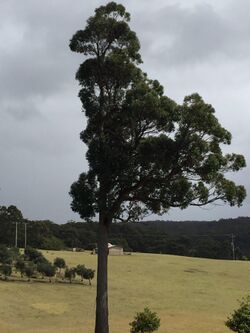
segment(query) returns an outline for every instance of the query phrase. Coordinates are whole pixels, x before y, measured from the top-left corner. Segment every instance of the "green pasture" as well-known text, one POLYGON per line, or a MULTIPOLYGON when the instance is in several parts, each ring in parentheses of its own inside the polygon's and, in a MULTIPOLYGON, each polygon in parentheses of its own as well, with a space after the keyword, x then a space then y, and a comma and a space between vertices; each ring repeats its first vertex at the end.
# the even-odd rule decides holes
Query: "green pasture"
MULTIPOLYGON (((136 312, 143 310, 146 306, 157 313, 161 319, 160 333, 222 333, 230 332, 224 325, 224 321, 233 309, 238 306, 237 300, 250 292, 250 262, 214 260, 180 257, 176 256, 137 253, 131 255, 109 256, 109 293, 110 315, 110 333, 129 333, 129 323, 133 318, 136 312)), ((52 333, 56 332, 65 333, 93 333, 95 312, 95 296, 96 278, 91 286, 78 284, 68 284, 56 283, 0 281, 0 333, 52 333)), ((90 268, 96 269, 97 257, 87 252, 67 252, 43 251, 50 261, 59 256, 64 258, 69 266, 84 264, 90 268)))

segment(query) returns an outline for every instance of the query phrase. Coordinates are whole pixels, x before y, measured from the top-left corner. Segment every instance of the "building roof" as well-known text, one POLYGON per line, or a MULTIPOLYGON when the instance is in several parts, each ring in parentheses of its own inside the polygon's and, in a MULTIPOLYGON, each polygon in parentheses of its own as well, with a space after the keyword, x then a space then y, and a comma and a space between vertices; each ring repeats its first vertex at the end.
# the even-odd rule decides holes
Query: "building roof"
POLYGON ((116 245, 114 245, 110 243, 108 243, 108 249, 115 248, 122 248, 122 246, 116 245))

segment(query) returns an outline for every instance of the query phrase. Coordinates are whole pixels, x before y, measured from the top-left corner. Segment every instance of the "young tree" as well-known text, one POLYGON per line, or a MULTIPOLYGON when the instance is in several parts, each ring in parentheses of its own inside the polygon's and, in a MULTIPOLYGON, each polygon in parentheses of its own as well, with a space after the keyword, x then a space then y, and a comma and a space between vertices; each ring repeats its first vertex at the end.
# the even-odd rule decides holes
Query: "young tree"
POLYGON ((59 268, 59 273, 61 273, 61 269, 64 268, 65 268, 66 264, 64 259, 62 258, 56 257, 58 258, 55 258, 54 262, 54 266, 58 268, 59 268))
POLYGON ((56 267, 49 262, 42 262, 37 264, 37 271, 43 275, 41 276, 45 276, 49 277, 49 282, 51 282, 51 277, 53 277, 55 275, 56 267))
POLYGON ((242 333, 249 333, 250 331, 250 296, 249 296, 245 298, 244 297, 240 304, 240 307, 236 310, 234 312, 228 319, 225 324, 229 328, 233 331, 235 332, 242 333))
POLYGON ((151 80, 137 67, 141 61, 139 51, 140 45, 135 33, 131 31, 128 24, 130 16, 122 5, 111 2, 104 6, 97 8, 94 15, 88 19, 85 29, 76 32, 70 42, 71 51, 84 54, 84 60, 75 75, 81 86, 79 94, 88 123, 86 128, 81 134, 81 139, 88 146, 87 156, 89 171, 81 174, 76 182, 72 184, 70 192, 72 199, 71 208, 80 214, 82 218, 88 219, 99 213, 98 264, 97 281, 96 319, 95 333, 108 333, 107 253, 109 228, 113 220, 118 219, 126 220, 130 216, 135 220, 149 211, 159 214, 165 213, 172 207, 202 206, 220 200, 227 202, 231 205, 241 205, 246 193, 244 187, 236 185, 225 177, 225 173, 239 170, 245 166, 244 156, 233 154, 224 155, 220 148, 221 144, 231 144, 231 134, 221 126, 214 114, 215 110, 197 94, 186 97, 182 105, 178 105, 164 94, 163 88, 158 81, 151 80))
POLYGON ((91 285, 91 281, 94 277, 95 270, 89 269, 87 267, 83 273, 83 279, 85 279, 89 281, 89 285, 91 285))
POLYGON ((65 278, 69 280, 70 282, 71 284, 72 282, 72 281, 75 277, 76 273, 76 269, 74 268, 66 268, 65 273, 65 278))
POLYGON ((80 276, 81 277, 81 281, 83 281, 83 279, 85 279, 89 281, 89 285, 91 285, 91 281, 94 277, 95 270, 94 270, 87 268, 83 265, 77 265, 77 267, 75 269, 76 274, 80 276))
POLYGON ((76 270, 75 269, 76 274, 80 276, 81 277, 81 281, 83 281, 84 277, 84 276, 86 269, 85 265, 77 265, 76 270))
POLYGON ((43 255, 41 252, 33 248, 28 246, 29 247, 25 248, 24 253, 25 260, 30 261, 31 261, 36 264, 41 263, 48 263, 48 261, 43 255))
POLYGON ((143 312, 137 313, 137 314, 134 319, 134 321, 130 323, 131 328, 130 332, 133 333, 152 333, 152 332, 157 330, 160 326, 160 319, 155 312, 151 312, 148 308, 145 308, 143 312))

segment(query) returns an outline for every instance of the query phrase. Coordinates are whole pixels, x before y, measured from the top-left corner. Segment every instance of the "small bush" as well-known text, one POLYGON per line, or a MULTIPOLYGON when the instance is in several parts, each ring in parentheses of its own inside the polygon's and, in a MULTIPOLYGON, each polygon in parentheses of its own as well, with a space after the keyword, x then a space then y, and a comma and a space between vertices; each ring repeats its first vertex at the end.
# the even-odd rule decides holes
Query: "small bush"
POLYGON ((6 246, 0 245, 0 263, 5 264, 11 264, 12 262, 12 260, 10 252, 6 246))
POLYGON ((65 273, 65 278, 69 280, 71 284, 73 282, 71 281, 75 278, 76 272, 76 268, 66 268, 65 273))
POLYGON ((51 281, 51 277, 53 277, 55 275, 56 267, 54 266, 49 262, 41 262, 43 263, 38 263, 37 267, 37 271, 40 273, 44 276, 50 277, 49 278, 50 283, 51 281))
POLYGON ((34 275, 36 267, 35 268, 34 264, 30 263, 26 266, 25 265, 24 272, 27 277, 28 277, 28 281, 30 281, 30 278, 34 275))
POLYGON ((48 263, 48 261, 43 255, 41 252, 31 247, 27 247, 24 254, 25 256, 25 260, 30 261, 31 261, 36 264, 41 263, 48 263))
POLYGON ((13 247, 8 250, 8 251, 12 261, 14 261, 18 259, 20 257, 20 253, 19 248, 13 247))
POLYGON ((12 272, 12 268, 11 265, 7 264, 3 264, 1 267, 1 271, 4 276, 5 276, 5 280, 7 280, 7 276, 8 277, 10 276, 12 272))
POLYGON ((83 274, 83 279, 85 279, 89 281, 89 285, 91 285, 91 281, 94 277, 95 270, 90 269, 86 268, 83 274))
POLYGON ((133 333, 150 333, 157 330, 160 326, 160 319, 155 312, 151 312, 148 308, 145 308, 143 312, 137 313, 135 317, 133 322, 130 323, 131 328, 130 332, 133 333))
POLYGON ((230 329, 235 332, 242 333, 249 333, 250 331, 250 296, 247 297, 242 299, 240 303, 240 307, 236 310, 234 312, 228 319, 225 324, 230 329))
POLYGON ((85 272, 86 271, 86 267, 83 265, 77 265, 76 270, 75 269, 77 276, 78 274, 81 278, 81 281, 83 281, 85 272))
POLYGON ((95 270, 94 270, 87 268, 83 265, 78 265, 75 269, 76 274, 80 276, 81 277, 81 281, 83 281, 83 279, 85 279, 89 281, 89 285, 91 285, 91 280, 94 278, 95 270))
POLYGON ((64 259, 59 257, 55 258, 54 262, 54 266, 57 268, 59 268, 60 273, 61 271, 62 270, 60 269, 65 268, 66 264, 64 259))

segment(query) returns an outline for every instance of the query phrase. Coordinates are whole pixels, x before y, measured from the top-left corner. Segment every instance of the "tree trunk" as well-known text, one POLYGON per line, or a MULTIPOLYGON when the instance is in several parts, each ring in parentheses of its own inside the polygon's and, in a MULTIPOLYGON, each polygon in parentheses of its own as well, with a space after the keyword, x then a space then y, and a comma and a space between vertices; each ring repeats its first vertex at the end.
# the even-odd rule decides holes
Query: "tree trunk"
POLYGON ((100 214, 99 222, 98 237, 98 257, 97 280, 97 285, 96 308, 96 314, 95 333, 109 333, 108 316, 108 282, 107 284, 108 278, 108 234, 109 224, 112 222, 100 214))

